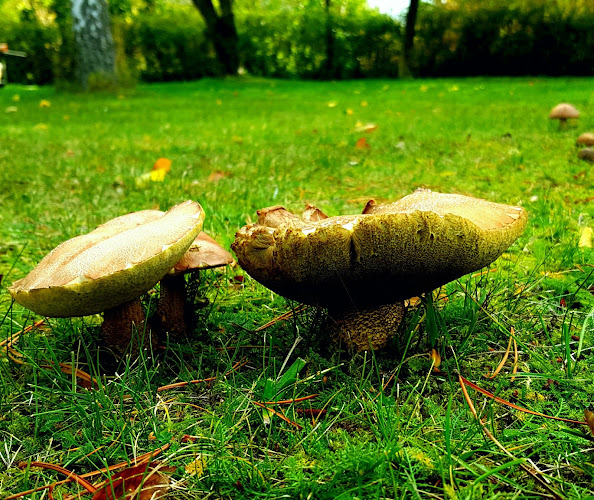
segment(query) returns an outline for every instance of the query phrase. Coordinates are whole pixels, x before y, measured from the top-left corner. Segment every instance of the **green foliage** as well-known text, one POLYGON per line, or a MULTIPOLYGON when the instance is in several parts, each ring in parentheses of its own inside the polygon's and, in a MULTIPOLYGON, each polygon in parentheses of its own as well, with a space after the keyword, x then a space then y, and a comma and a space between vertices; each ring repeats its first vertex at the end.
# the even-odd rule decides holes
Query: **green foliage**
POLYGON ((529 4, 521 6, 493 5, 471 9, 438 7, 422 4, 415 43, 413 62, 419 74, 426 76, 477 75, 517 75, 536 74, 559 75, 569 74, 580 75, 591 75, 594 68, 594 15, 592 11, 581 13, 577 10, 564 11, 542 4, 533 6, 529 4))

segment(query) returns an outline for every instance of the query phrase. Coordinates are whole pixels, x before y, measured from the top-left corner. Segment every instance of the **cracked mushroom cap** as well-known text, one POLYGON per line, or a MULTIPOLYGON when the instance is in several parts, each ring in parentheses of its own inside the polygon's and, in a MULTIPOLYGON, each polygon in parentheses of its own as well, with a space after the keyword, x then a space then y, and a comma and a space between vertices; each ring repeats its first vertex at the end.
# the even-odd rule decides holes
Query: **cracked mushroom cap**
POLYGON ((15 301, 38 314, 50 317, 84 316, 101 312, 137 298, 155 285, 181 258, 193 242, 203 225, 204 213, 201 206, 197 202, 186 201, 164 213, 156 210, 144 210, 119 217, 100 226, 90 233, 67 240, 53 250, 24 278, 13 283, 9 291, 15 301))
POLYGON ((574 119, 579 118, 579 112, 573 105, 566 103, 560 103, 553 108, 550 113, 549 118, 552 119, 559 119, 563 120, 568 119, 574 119))
POLYGON ((203 269, 209 269, 228 265, 234 262, 233 256, 221 246, 211 237, 204 232, 200 232, 190 247, 169 273, 169 275, 177 275, 203 269))
POLYGON ((496 203, 461 195, 436 193, 428 190, 418 190, 395 203, 385 205, 367 204, 364 214, 332 217, 306 221, 278 207, 260 210, 258 223, 245 226, 237 233, 233 248, 243 269, 255 279, 280 295, 306 303, 331 308, 361 308, 393 303, 433 289, 489 264, 504 252, 522 232, 528 217, 523 208, 496 203))

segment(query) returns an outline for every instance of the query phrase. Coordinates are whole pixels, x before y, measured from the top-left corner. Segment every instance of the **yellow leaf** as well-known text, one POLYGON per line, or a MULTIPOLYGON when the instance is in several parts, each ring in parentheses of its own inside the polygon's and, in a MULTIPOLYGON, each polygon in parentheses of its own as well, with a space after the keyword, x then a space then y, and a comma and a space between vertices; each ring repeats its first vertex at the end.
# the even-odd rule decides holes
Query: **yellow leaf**
POLYGON ((329 101, 327 104, 327 105, 329 108, 333 108, 337 106, 338 103, 335 101, 329 101))
POLYGON ((16 102, 20 101, 20 95, 18 94, 14 94, 12 97, 12 101, 16 102))
POLYGON ((48 108, 52 105, 51 104, 49 100, 42 99, 44 100, 41 100, 39 105, 41 109, 42 108, 48 108))
POLYGON ((157 170, 152 170, 149 175, 150 175, 150 180, 154 182, 163 182, 167 173, 167 170, 161 169, 157 170))
POLYGON ((592 239, 593 229, 590 227, 583 227, 580 233, 580 237, 578 245, 579 248, 592 248, 592 239))
POLYGON ((348 115, 352 115, 353 114, 353 110, 349 108, 349 109, 346 110, 346 114, 348 115))
POLYGON ((203 476, 206 465, 206 460, 199 454, 197 458, 191 462, 186 465, 185 468, 186 473, 190 475, 199 477, 203 476))
POLYGON ((377 125, 373 123, 368 123, 366 124, 357 126, 357 131, 360 132, 365 132, 369 133, 374 131, 378 129, 377 125))
POLYGON ((363 107, 366 107, 368 105, 367 101, 363 101, 359 104, 363 107))
POLYGON ((454 91, 458 91, 459 89, 460 88, 456 85, 454 85, 448 89, 450 92, 454 91))
POLYGON ((422 85, 421 84, 420 89, 422 92, 427 92, 429 88, 427 85, 422 85))
POLYGON ((159 158, 154 164, 152 168, 154 170, 162 170, 168 173, 171 169, 171 164, 172 164, 171 160, 170 160, 166 158, 159 158))
POLYGON ((430 356, 431 361, 432 359, 433 365, 433 371, 435 372, 439 372, 439 367, 441 363, 441 357, 437 350, 434 347, 431 351, 430 356))
POLYGON ((38 123, 33 127, 35 131, 36 130, 46 130, 48 129, 48 125, 44 123, 38 123))

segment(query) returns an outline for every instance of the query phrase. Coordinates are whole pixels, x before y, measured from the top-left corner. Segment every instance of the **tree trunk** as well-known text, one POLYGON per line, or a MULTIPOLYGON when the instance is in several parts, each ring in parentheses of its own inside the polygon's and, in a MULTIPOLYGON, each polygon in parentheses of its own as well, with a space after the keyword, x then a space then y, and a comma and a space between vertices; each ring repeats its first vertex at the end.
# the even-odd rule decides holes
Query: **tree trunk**
POLYGON ((204 19, 206 26, 206 31, 208 38, 212 41, 217 58, 221 66, 223 73, 227 75, 236 75, 239 68, 239 52, 238 43, 239 39, 235 24, 232 8, 233 0, 220 0, 220 6, 221 14, 219 15, 215 9, 211 0, 193 0, 194 4, 201 14, 204 19))
POLYGON ((418 12, 419 0, 410 0, 410 2, 406 17, 406 22, 403 40, 402 41, 402 52, 399 61, 399 78, 412 78, 412 74, 410 68, 410 59, 414 43, 415 30, 415 26, 418 12))
POLYGON ((331 0, 325 0, 326 26, 325 25, 326 37, 326 57, 324 75, 325 79, 332 79, 336 77, 335 56, 335 41, 333 29, 333 22, 331 12, 331 0))
POLYGON ((83 88, 87 88, 89 83, 89 77, 94 74, 99 74, 111 81, 115 82, 115 49, 111 31, 107 0, 72 0, 72 6, 73 28, 76 46, 76 75, 83 88))

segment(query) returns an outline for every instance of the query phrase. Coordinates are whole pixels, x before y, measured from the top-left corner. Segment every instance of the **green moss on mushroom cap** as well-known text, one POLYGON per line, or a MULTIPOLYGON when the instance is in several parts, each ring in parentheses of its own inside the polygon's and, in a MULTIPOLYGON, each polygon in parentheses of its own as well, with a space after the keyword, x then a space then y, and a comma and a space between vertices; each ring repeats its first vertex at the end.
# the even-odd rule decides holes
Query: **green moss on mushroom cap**
POLYGON ((363 214, 304 220, 277 206, 259 211, 259 222, 240 229, 232 247, 241 266, 254 278, 281 295, 302 302, 328 308, 331 315, 340 317, 358 310, 372 310, 380 306, 398 303, 409 297, 426 292, 491 263, 521 234, 527 219, 524 209, 460 195, 435 193, 428 190, 420 190, 392 204, 382 205, 368 203, 363 214))
MULTIPOLYGON (((150 210, 137 212, 116 218, 85 235, 70 239, 54 249, 24 278, 13 283, 9 290, 15 301, 38 314, 50 317, 83 316, 119 308, 136 300, 158 282, 179 260, 189 247, 202 227, 204 212, 198 203, 188 201, 174 207, 165 213, 150 210)), ((115 317, 121 317, 121 311, 116 311, 115 317)), ((128 332, 119 332, 124 336, 128 332)))

